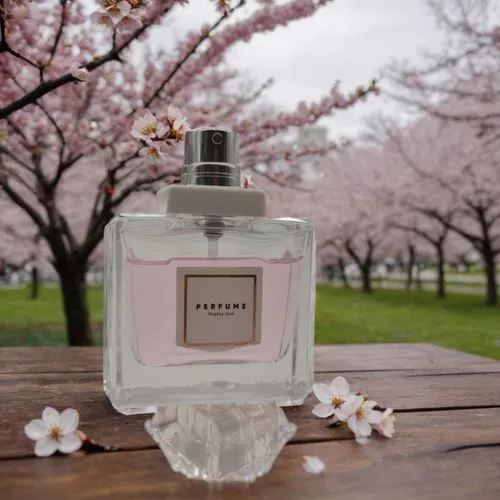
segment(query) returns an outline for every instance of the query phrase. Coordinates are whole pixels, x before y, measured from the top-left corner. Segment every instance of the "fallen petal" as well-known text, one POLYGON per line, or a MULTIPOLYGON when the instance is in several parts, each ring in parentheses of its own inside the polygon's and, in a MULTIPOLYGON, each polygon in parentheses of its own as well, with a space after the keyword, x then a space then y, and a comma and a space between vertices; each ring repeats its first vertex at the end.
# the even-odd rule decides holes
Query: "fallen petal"
POLYGON ((317 457, 313 456, 304 456, 304 461, 303 466, 306 472, 313 474, 320 474, 325 470, 325 465, 322 460, 317 457))

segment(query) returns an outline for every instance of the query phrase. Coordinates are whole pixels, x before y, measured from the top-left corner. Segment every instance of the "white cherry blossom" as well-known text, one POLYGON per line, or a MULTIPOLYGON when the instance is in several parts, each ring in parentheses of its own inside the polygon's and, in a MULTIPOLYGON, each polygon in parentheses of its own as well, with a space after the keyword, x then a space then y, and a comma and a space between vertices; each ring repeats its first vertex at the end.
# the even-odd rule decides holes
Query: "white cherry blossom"
POLYGON ((379 423, 374 425, 374 429, 381 435, 388 438, 392 438, 395 432, 394 423, 396 418, 394 414, 392 408, 387 408, 381 415, 379 423))
POLYGON ((185 134, 189 129, 189 124, 187 119, 179 108, 175 106, 170 104, 160 113, 161 121, 165 121, 168 126, 170 130, 169 137, 178 141, 179 141, 183 138, 185 134))
POLYGON ((75 431, 77 430, 79 423, 79 415, 76 410, 69 408, 60 413, 52 407, 46 407, 42 414, 42 419, 31 420, 24 428, 26 436, 35 442, 35 446, 34 451, 37 456, 42 457, 50 456, 57 451, 64 453, 72 453, 81 448, 82 441, 75 431))
POLYGON ((374 401, 370 400, 366 400, 361 396, 354 396, 345 406, 344 411, 350 415, 347 419, 347 425, 355 435, 357 438, 361 438, 370 436, 372 431, 372 425, 380 424, 381 418, 381 412, 373 409, 378 404, 374 401))
POLYGON ((149 142, 148 140, 148 145, 140 150, 139 151, 139 155, 145 157, 148 163, 161 163, 167 160, 166 150, 168 149, 168 145, 162 141, 156 142, 149 142))
POLYGON ((145 115, 135 120, 133 125, 131 131, 132 136, 138 139, 142 139, 144 140, 163 137, 168 131, 167 127, 158 121, 156 117, 150 112, 147 112, 145 115))
POLYGON ((313 414, 321 418, 327 418, 333 415, 339 420, 344 421, 349 417, 350 413, 345 411, 346 406, 355 396, 350 390, 349 384, 345 378, 339 376, 334 379, 330 385, 321 383, 313 385, 313 392, 320 402, 320 403, 313 408, 313 414))
POLYGON ((131 10, 127 15, 122 17, 120 21, 116 25, 117 31, 124 33, 129 33, 138 29, 142 26, 142 21, 145 14, 144 9, 140 8, 131 10))
POLYGON ((112 27, 113 25, 113 21, 110 15, 105 11, 96 11, 91 14, 90 19, 92 23, 102 26, 108 27, 112 27))

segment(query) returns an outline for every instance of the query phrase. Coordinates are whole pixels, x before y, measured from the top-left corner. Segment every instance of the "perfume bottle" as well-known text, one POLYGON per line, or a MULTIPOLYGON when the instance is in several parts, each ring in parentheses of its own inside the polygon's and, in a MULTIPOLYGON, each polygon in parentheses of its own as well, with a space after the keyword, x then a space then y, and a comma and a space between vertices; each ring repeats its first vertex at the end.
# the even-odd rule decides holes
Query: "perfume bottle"
POLYGON ((241 188, 237 134, 226 129, 204 128, 188 131, 185 142, 185 159, 180 184, 167 186, 158 192, 159 214, 120 214, 108 224, 105 231, 106 276, 105 283, 104 362, 104 388, 113 406, 120 412, 127 414, 154 412, 165 407, 186 409, 186 405, 267 404, 282 406, 301 404, 310 392, 313 379, 313 346, 315 279, 315 243, 313 226, 308 222, 292 218, 266 219, 266 196, 262 190, 241 188))

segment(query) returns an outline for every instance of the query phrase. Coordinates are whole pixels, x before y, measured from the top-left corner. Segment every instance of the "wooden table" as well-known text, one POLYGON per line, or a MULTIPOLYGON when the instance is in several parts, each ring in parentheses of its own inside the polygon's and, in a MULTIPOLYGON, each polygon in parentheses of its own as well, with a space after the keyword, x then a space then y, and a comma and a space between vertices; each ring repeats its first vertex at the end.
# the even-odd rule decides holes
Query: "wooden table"
POLYGON ((270 473, 250 486, 225 486, 218 490, 202 482, 190 481, 172 471, 143 428, 144 416, 121 416, 111 408, 101 388, 101 350, 97 348, 0 348, 0 499, 148 499, 291 499, 329 500, 500 499, 500 362, 424 344, 390 344, 349 346, 318 346, 316 350, 316 380, 328 382, 337 374, 344 374, 355 388, 362 390, 381 404, 393 406, 398 411, 396 436, 393 440, 373 439, 365 446, 357 445, 343 429, 326 429, 326 422, 310 415, 315 399, 311 395, 303 406, 287 409, 288 418, 299 426, 296 437, 287 445, 270 473), (38 418, 47 404, 61 410, 72 406, 81 414, 81 430, 98 442, 118 445, 120 449, 114 452, 34 458, 32 442, 24 436, 23 427, 31 418, 38 418), (324 475, 312 476, 302 469, 303 455, 318 456, 326 463, 324 475))

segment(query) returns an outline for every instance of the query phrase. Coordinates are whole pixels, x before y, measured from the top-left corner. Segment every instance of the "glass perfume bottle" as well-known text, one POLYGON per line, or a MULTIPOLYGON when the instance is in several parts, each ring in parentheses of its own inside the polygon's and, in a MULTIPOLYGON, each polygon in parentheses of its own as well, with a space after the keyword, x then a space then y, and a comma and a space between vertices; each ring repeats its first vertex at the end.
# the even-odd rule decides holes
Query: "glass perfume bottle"
MULTIPOLYGON (((193 427, 208 418, 222 436, 220 405, 229 405, 243 426, 241 405, 247 405, 244 414, 264 432, 263 418, 274 418, 274 428, 289 437, 291 428, 281 410, 273 412, 270 407, 301 404, 310 392, 313 378, 313 345, 315 278, 315 253, 314 230, 310 223, 296 219, 266 219, 266 196, 261 190, 241 188, 241 176, 238 164, 238 136, 229 130, 205 128, 189 131, 186 136, 184 165, 180 185, 167 186, 157 194, 161 214, 122 214, 111 221, 105 229, 106 272, 105 289, 105 311, 104 388, 113 406, 123 414, 158 412, 146 427, 156 441, 172 436, 173 428, 189 437, 197 434, 193 427), (162 426, 171 430, 165 434, 162 426)), ((194 469, 201 478, 217 477, 198 463, 194 469)), ((259 465, 244 470, 265 471, 259 465)), ((288 438, 273 440, 283 446, 288 438)), ((189 475, 183 466, 179 469, 189 475)))

